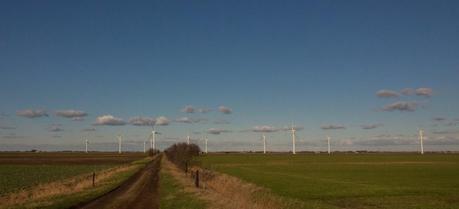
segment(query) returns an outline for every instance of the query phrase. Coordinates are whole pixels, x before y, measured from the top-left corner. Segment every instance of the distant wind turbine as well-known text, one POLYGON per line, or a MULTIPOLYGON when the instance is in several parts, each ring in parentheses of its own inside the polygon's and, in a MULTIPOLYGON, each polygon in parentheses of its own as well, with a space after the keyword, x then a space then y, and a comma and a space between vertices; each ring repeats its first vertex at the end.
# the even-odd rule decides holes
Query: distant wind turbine
POLYGON ((146 141, 143 141, 143 152, 146 153, 146 141))
POLYGON ((156 134, 159 134, 159 132, 155 131, 154 126, 152 126, 152 131, 149 137, 150 143, 150 149, 151 149, 155 150, 156 148, 156 134))
POLYGON ((424 154, 423 141, 424 135, 424 131, 423 129, 419 129, 419 138, 420 142, 421 154, 424 154))
POLYGON ((122 153, 121 149, 122 147, 122 136, 120 133, 117 138, 118 138, 118 153, 122 153))
POLYGON ((330 138, 331 137, 327 136, 328 150, 328 154, 330 155, 331 154, 330 143, 330 138))
POLYGON ((187 138, 187 145, 190 145, 190 135, 188 133, 187 138))
POLYGON ((263 153, 266 154, 266 138, 265 134, 262 135, 263 143, 263 153))
POLYGON ((85 139, 85 152, 88 153, 88 139, 85 139))
POLYGON ((295 133, 296 131, 292 122, 291 132, 292 134, 292 153, 295 154, 296 154, 296 149, 295 145, 296 141, 296 137, 295 133))
POLYGON ((208 138, 209 137, 205 136, 205 152, 207 155, 208 151, 208 138))

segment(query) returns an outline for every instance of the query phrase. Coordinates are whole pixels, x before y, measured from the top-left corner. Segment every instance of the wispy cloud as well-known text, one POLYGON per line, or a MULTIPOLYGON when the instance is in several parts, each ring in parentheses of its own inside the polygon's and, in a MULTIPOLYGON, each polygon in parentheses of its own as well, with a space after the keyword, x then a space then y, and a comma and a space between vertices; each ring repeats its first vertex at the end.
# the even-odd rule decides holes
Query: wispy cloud
POLYGON ((174 120, 174 121, 178 123, 187 123, 189 124, 194 123, 207 122, 208 120, 209 119, 201 118, 195 118, 185 117, 181 117, 174 120))
POLYGON ((416 95, 420 96, 431 97, 433 94, 433 90, 430 88, 417 88, 415 91, 416 95))
POLYGON ((418 103, 413 101, 398 101, 387 105, 382 108, 383 111, 396 111, 394 110, 403 111, 407 111, 412 112, 416 110, 418 105, 418 103))
POLYGON ((51 126, 46 129, 50 132, 60 132, 64 130, 61 128, 61 124, 52 124, 51 126))
POLYGON ((230 131, 225 129, 211 128, 207 130, 207 133, 216 135, 220 135, 222 133, 227 133, 232 131, 230 131))
POLYGON ((444 117, 435 117, 431 120, 439 122, 446 121, 446 118, 444 117))
POLYGON ((19 136, 15 134, 11 134, 7 135, 1 137, 4 139, 22 139, 26 137, 24 136, 19 136))
POLYGON ((89 128, 82 129, 83 132, 90 132, 95 131, 97 130, 93 127, 89 127, 89 128))
POLYGON ((326 130, 336 130, 341 129, 345 129, 347 128, 343 125, 335 125, 331 124, 329 125, 323 125, 322 124, 321 129, 326 130))
POLYGON ((226 124, 230 124, 230 122, 229 121, 222 119, 218 119, 220 120, 216 120, 212 123, 220 125, 226 124))
POLYGON ((86 112, 78 110, 57 110, 55 113, 56 117, 57 116, 68 118, 73 118, 71 119, 78 118, 82 118, 88 115, 86 112))
POLYGON ((211 109, 207 108, 200 108, 196 110, 200 113, 207 113, 213 111, 211 109))
POLYGON ((406 96, 409 96, 414 94, 415 92, 415 90, 411 88, 405 88, 403 89, 399 92, 402 92, 400 93, 406 96))
POLYGON ((376 124, 367 124, 361 125, 361 128, 366 130, 373 129, 380 127, 384 126, 383 125, 383 124, 378 123, 376 124))
POLYGON ((70 120, 74 121, 83 121, 86 119, 83 117, 75 117, 70 120))
POLYGON ((265 125, 261 125, 259 126, 254 126, 252 129, 253 132, 261 132, 265 133, 272 132, 276 132, 280 130, 272 126, 265 125))
POLYGON ((11 130, 16 129, 16 127, 8 126, 0 125, 0 129, 5 130, 11 130))
POLYGON ((96 118, 96 122, 92 125, 101 125, 114 126, 118 126, 125 125, 126 123, 123 119, 115 117, 111 115, 104 115, 96 118))
POLYGON ((45 110, 37 110, 27 109, 25 110, 20 110, 16 112, 16 115, 19 116, 29 118, 47 117, 49 116, 45 110))
POLYGON ((188 113, 194 113, 196 111, 194 107, 190 105, 188 105, 184 107, 181 109, 181 112, 188 113))
POLYGON ((187 117, 183 117, 176 119, 175 122, 182 123, 193 123, 193 120, 191 118, 187 117))
POLYGON ((154 126, 156 122, 156 119, 148 117, 142 117, 138 116, 140 117, 134 117, 129 119, 129 124, 136 126, 154 126))
POLYGON ((218 111, 219 109, 219 112, 226 114, 230 114, 232 113, 232 109, 228 107, 224 106, 219 106, 218 111))
POLYGON ((400 96, 401 95, 397 92, 391 90, 387 90, 383 89, 384 90, 380 90, 375 94, 379 97, 384 98, 396 98, 400 96))

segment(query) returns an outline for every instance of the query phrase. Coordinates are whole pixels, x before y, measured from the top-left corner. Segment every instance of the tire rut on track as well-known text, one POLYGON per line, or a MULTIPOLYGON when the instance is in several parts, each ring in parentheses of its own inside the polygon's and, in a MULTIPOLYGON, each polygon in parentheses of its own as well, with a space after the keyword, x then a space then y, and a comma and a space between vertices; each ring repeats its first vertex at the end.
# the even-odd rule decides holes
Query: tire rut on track
POLYGON ((72 207, 72 209, 147 209, 159 209, 159 193, 158 189, 159 183, 159 175, 161 156, 157 156, 152 161, 122 184, 115 189, 89 202, 72 207))

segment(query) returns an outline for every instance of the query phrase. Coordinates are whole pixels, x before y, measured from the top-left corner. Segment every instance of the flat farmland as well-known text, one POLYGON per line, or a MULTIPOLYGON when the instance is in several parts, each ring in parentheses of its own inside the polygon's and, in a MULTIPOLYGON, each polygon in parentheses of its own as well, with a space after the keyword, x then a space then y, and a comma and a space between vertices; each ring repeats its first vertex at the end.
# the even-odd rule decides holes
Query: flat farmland
POLYGON ((146 156, 142 153, 127 153, 123 154, 111 153, 68 153, 64 152, 42 153, 4 152, 6 153, 0 153, 0 196, 20 190, 29 188, 37 185, 60 180, 88 173, 96 172, 144 158, 146 156))
POLYGON ((379 154, 333 154, 329 156, 325 154, 300 154, 296 155, 278 154, 211 154, 199 157, 198 160, 201 166, 231 175, 265 188, 289 201, 301 202, 304 208, 389 208, 393 209, 420 208, 459 208, 459 154, 429 154, 423 155, 400 153, 379 154))

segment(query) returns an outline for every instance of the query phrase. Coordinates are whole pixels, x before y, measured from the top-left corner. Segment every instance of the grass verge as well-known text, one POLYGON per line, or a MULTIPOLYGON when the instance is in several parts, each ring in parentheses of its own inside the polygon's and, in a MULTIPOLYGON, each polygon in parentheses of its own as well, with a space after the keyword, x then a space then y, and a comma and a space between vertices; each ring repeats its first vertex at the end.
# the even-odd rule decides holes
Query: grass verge
POLYGON ((162 170, 160 174, 160 208, 163 209, 202 209, 206 208, 206 204, 204 201, 200 200, 192 194, 184 191, 183 186, 180 185, 171 175, 166 172, 162 170))

